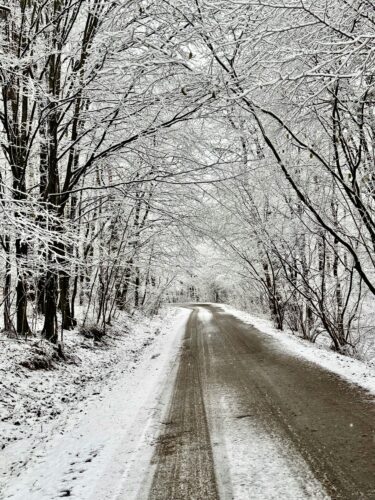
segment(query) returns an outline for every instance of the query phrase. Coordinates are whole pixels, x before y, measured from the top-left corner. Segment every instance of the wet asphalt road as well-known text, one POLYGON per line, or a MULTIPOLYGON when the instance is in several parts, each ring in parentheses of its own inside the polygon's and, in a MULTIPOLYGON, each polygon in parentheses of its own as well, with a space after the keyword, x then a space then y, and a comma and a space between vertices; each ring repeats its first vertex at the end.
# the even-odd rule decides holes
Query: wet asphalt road
MULTIPOLYGON (((242 420, 244 426, 257 421, 271 435, 279 437, 291 446, 307 465, 313 476, 320 484, 326 498, 339 499, 375 499, 375 401, 364 391, 347 383, 335 375, 301 359, 287 354, 279 349, 276 340, 243 323, 214 305, 202 305, 193 308, 186 329, 175 382, 167 413, 164 418, 162 431, 157 441, 153 461, 153 478, 148 496, 149 500, 212 500, 222 498, 233 498, 227 481, 225 493, 221 485, 225 467, 224 460, 219 464, 214 461, 211 430, 220 421, 222 409, 217 394, 224 390, 237 400, 230 418, 242 420)), ((302 498, 316 498, 308 489, 302 498)))

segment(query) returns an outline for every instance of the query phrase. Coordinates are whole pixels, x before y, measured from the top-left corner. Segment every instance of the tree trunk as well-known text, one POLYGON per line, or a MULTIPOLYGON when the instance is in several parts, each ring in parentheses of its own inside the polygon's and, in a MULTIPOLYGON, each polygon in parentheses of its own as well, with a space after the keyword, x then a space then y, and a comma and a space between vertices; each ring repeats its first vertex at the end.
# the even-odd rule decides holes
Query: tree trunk
POLYGON ((4 330, 9 332, 14 330, 13 324, 11 318, 11 305, 10 301, 11 287, 11 266, 9 257, 10 253, 10 245, 9 236, 4 236, 4 247, 6 254, 5 272, 3 292, 4 300, 3 304, 4 310, 3 308, 4 330))
POLYGON ((73 282, 73 288, 71 298, 71 316, 76 325, 76 321, 74 320, 75 314, 75 303, 77 295, 78 289, 78 270, 76 265, 76 270, 73 282))
POLYGON ((61 311, 62 321, 62 328, 68 330, 73 329, 76 324, 71 311, 69 292, 70 279, 68 274, 64 271, 61 271, 59 279, 60 289, 60 293, 59 306, 61 311))
POLYGON ((271 317, 277 329, 282 330, 283 328, 283 318, 280 310, 279 301, 279 297, 277 293, 275 284, 272 279, 269 269, 268 263, 264 261, 262 265, 264 270, 265 280, 267 290, 268 300, 271 317))
POLYGON ((135 308, 138 308, 139 307, 139 303, 140 295, 139 297, 140 285, 140 270, 138 266, 135 271, 135 277, 134 284, 135 288, 134 293, 134 304, 135 308))
POLYGON ((27 282, 22 269, 22 262, 27 256, 27 245, 23 243, 20 239, 16 239, 16 252, 18 272, 16 290, 16 328, 19 335, 27 336, 31 331, 28 323, 27 314, 27 282))
POLYGON ((56 318, 57 310, 56 304, 57 300, 57 277, 54 272, 48 271, 46 275, 45 298, 45 319, 42 334, 46 339, 53 343, 57 343, 58 339, 57 324, 56 318))
POLYGON ((45 314, 45 276, 43 275, 38 279, 37 286, 37 291, 36 302, 37 310, 39 314, 45 314))

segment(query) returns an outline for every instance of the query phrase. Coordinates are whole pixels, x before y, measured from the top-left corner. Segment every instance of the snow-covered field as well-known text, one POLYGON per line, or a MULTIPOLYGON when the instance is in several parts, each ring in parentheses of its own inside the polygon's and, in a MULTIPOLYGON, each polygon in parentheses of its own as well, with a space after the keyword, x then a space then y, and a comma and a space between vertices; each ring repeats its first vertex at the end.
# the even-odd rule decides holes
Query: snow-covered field
MULTIPOLYGON (((147 422, 142 421, 142 409, 158 391, 155 387, 160 384, 169 361, 174 358, 172 350, 177 348, 178 325, 183 323, 189 314, 186 310, 169 309, 150 319, 140 317, 130 318, 123 324, 122 332, 111 330, 104 343, 96 344, 77 333, 67 333, 65 349, 67 354, 72 353, 69 363, 56 361, 50 370, 30 370, 19 364, 45 350, 46 346, 35 341, 27 344, 7 339, 1 339, 0 420, 0 499, 5 500, 51 500, 55 498, 73 496, 80 499, 97 498, 103 499, 118 487, 129 465, 126 461, 126 455, 132 447, 137 446, 142 437, 137 434, 137 429, 144 430, 147 422), (101 496, 96 495, 98 490, 102 491, 101 496)), ((143 412, 143 419, 150 418, 149 408, 143 412)))
POLYGON ((315 363, 328 370, 374 394, 375 394, 375 360, 361 360, 342 355, 330 350, 328 346, 323 343, 311 343, 289 332, 281 332, 275 329, 270 320, 264 319, 236 309, 221 303, 221 307, 228 313, 231 314, 244 322, 252 325, 264 333, 277 338, 279 345, 290 353, 304 358, 310 362, 315 363))

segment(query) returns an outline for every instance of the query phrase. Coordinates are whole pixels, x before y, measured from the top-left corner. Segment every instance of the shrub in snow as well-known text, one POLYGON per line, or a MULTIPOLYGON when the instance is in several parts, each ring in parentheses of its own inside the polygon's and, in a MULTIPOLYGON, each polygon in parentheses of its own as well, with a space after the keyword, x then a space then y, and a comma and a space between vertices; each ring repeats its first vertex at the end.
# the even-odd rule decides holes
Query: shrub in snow
POLYGON ((93 339, 95 343, 96 342, 102 342, 106 334, 104 328, 101 327, 96 324, 89 324, 87 325, 81 326, 79 329, 79 333, 83 336, 88 339, 93 339))

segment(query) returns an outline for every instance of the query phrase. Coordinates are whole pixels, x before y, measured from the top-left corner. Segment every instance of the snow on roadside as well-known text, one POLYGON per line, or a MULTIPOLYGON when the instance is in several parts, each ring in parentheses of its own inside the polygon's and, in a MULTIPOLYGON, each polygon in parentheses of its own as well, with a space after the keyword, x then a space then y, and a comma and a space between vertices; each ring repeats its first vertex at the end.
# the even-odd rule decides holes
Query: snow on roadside
POLYGON ((311 343, 288 332, 280 332, 273 327, 271 321, 254 316, 246 312, 237 310, 231 306, 223 304, 219 304, 224 311, 234 316, 244 322, 252 325, 262 332, 277 338, 280 347, 284 348, 291 354, 302 357, 336 374, 350 382, 359 386, 375 395, 375 363, 363 361, 339 354, 331 350, 326 346, 311 343))
POLYGON ((127 323, 128 329, 124 335, 109 335, 110 345, 91 345, 77 333, 66 335, 67 351, 75 350, 75 364, 55 363, 55 369, 31 371, 18 365, 25 357, 25 345, 12 341, 2 343, 0 366, 1 374, 0 397, 0 435, 2 440, 0 458, 0 499, 44 500, 70 496, 83 500, 90 497, 90 490, 108 461, 112 460, 115 447, 124 437, 126 425, 134 415, 143 397, 142 379, 152 374, 155 381, 159 363, 175 333, 176 324, 186 317, 189 311, 170 309, 151 319, 137 318, 127 323))

